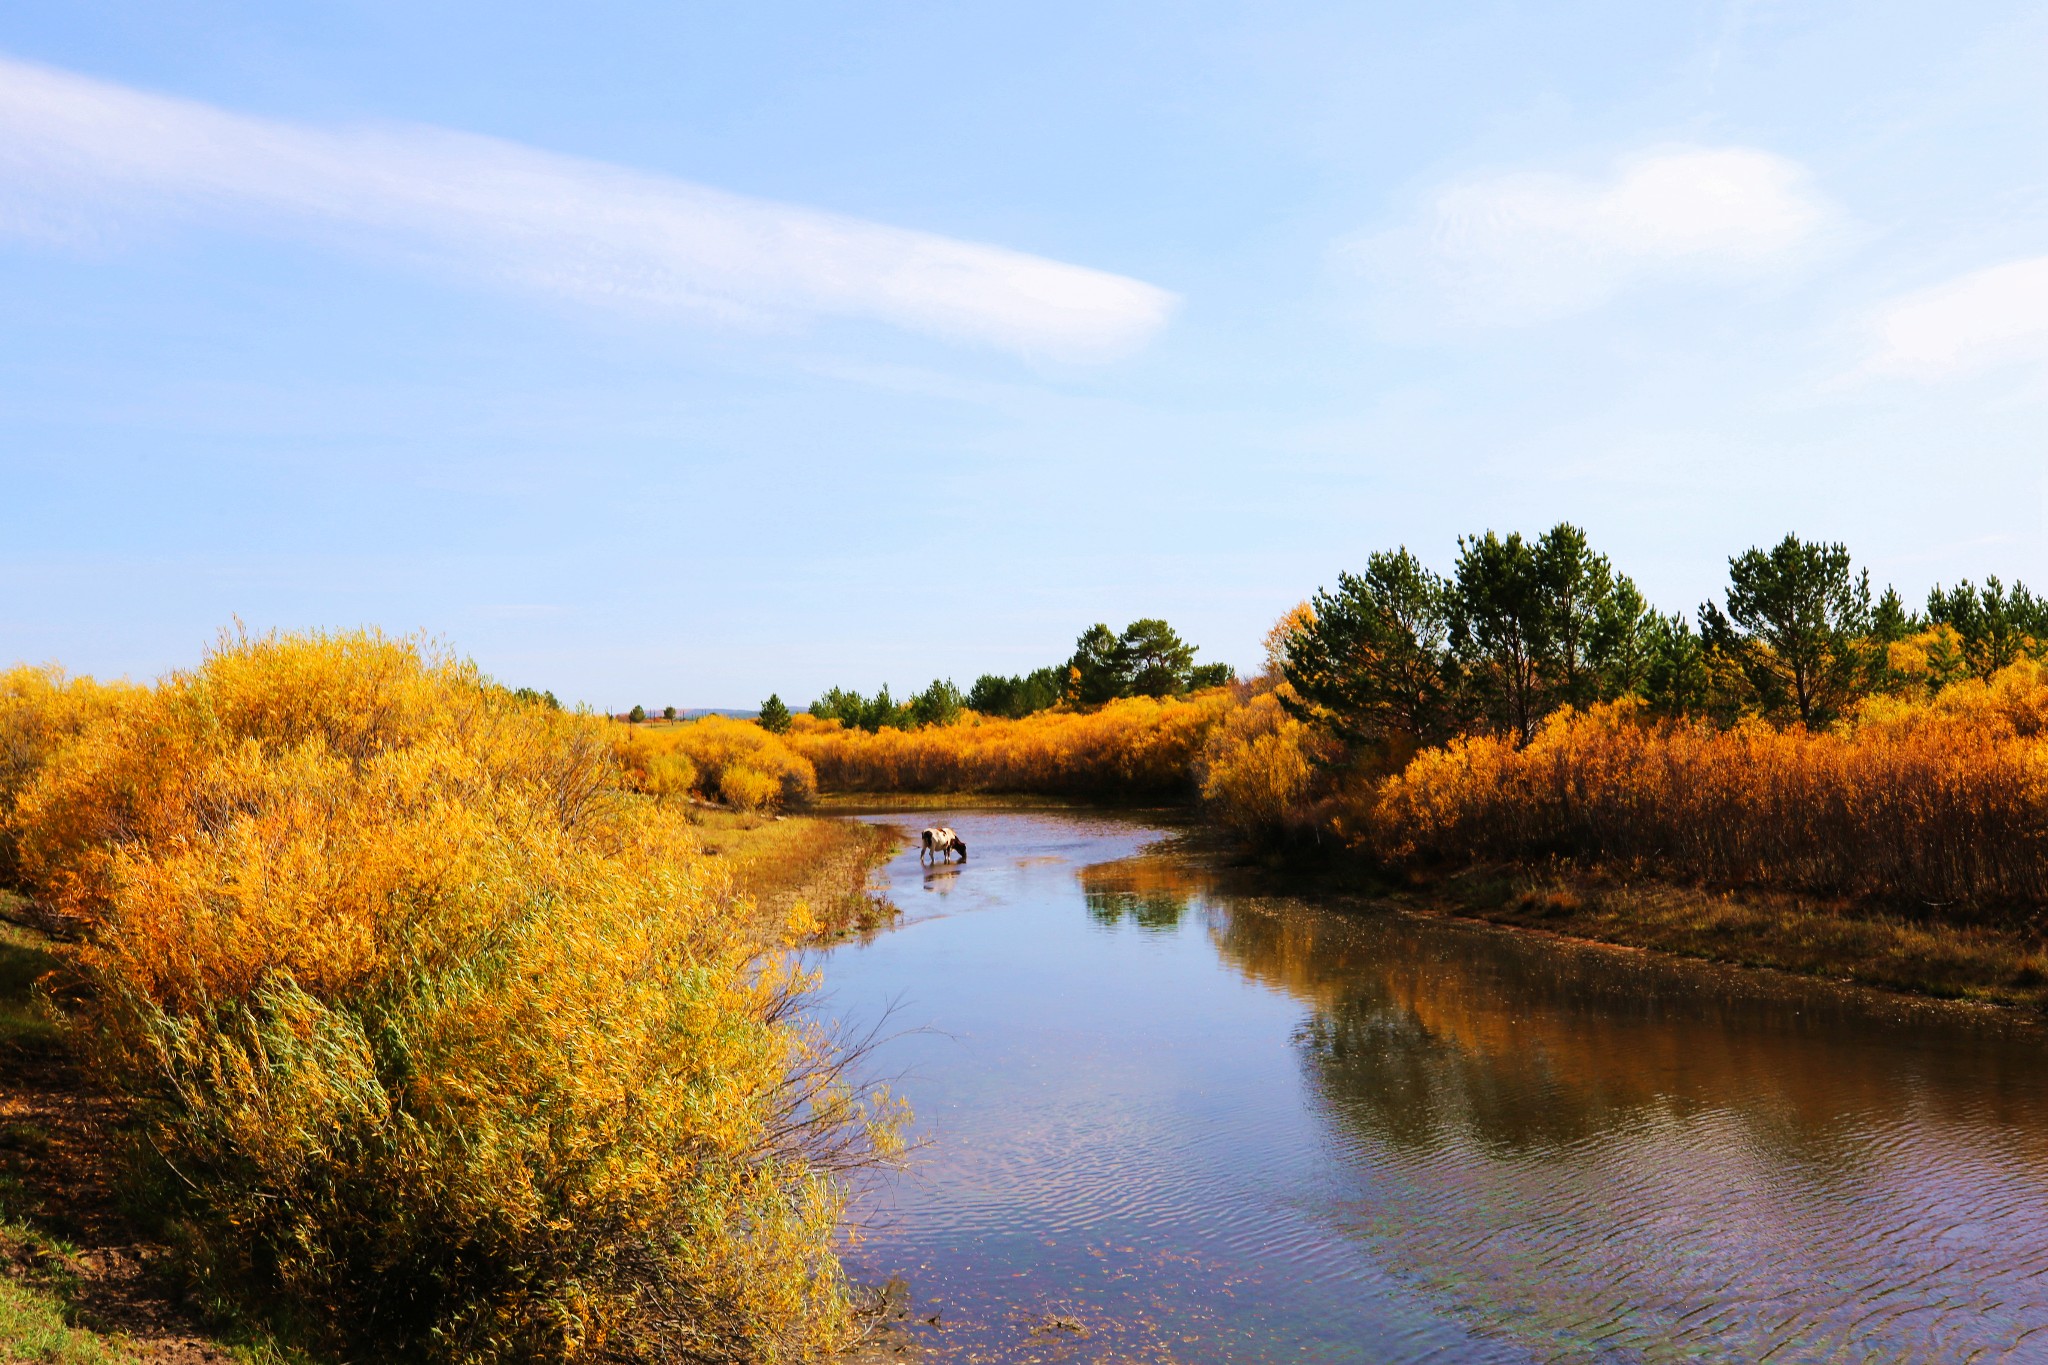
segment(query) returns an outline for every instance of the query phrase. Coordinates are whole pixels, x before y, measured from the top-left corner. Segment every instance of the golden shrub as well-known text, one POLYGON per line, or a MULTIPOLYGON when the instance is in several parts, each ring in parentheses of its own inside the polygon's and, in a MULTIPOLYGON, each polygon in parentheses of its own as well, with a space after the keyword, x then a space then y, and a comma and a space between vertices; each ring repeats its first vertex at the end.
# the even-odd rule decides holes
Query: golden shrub
POLYGON ((1753 718, 1726 730, 1698 721, 1651 721, 1633 701, 1558 713, 1520 750, 1494 739, 1470 738, 1419 755, 1380 788, 1365 839, 1386 858, 1453 860, 1555 856, 1616 861, 1709 880, 1902 899, 1938 905, 2037 904, 2048 895, 2048 668, 2022 661, 1990 680, 1953 683, 1927 701, 1877 695, 1832 730, 1779 729, 1753 718))
POLYGON ((1971 675, 1960 634, 1951 626, 1937 625, 1886 646, 1886 671, 1895 690, 1925 696, 1971 675))
POLYGON ((727 804, 744 811, 757 810, 774 802, 781 791, 781 786, 776 777, 759 771, 742 763, 730 763, 723 769, 718 781, 718 793, 727 804))
POLYGON ((659 796, 676 796, 687 795, 696 789, 700 780, 700 774, 695 764, 686 754, 670 751, 649 754, 641 773, 641 786, 648 794, 659 796))
POLYGON ((1226 825, 1245 834, 1271 833, 1302 824, 1320 761, 1333 756, 1332 745, 1311 728, 1287 715, 1279 690, 1252 695, 1245 704, 1224 714, 1208 733, 1196 765, 1201 796, 1211 816, 1226 825))
POLYGON ((702 854, 681 810, 626 795, 602 723, 517 703, 458 660, 371 634, 223 640, 200 666, 126 702, 116 720, 83 729, 40 764, 10 816, 30 889, 89 924, 80 1033, 100 1081, 133 1099, 194 1267, 218 1289, 285 1306, 329 1348, 358 1356, 459 1361, 807 1357, 843 1341, 849 1307, 830 1243, 844 1200, 847 1162, 888 1151, 895 1121, 844 1092, 823 1039, 790 1021, 809 980, 744 929, 724 873, 702 854))
POLYGON ((621 762, 642 789, 658 794, 693 791, 751 809, 766 807, 799 808, 814 800, 819 782, 810 760, 779 736, 750 721, 712 715, 680 725, 650 729, 635 726, 615 735, 615 749, 621 762), (730 792, 745 792, 749 799, 739 802, 730 792), (727 775, 733 768, 741 771, 728 785, 727 775))
POLYGON ((0 886, 15 886, 21 877, 8 815, 17 797, 59 748, 90 727, 116 722, 122 709, 138 697, 141 690, 124 684, 105 685, 88 678, 72 678, 56 667, 17 666, 0 672, 0 886))
POLYGON ((1237 702, 1230 688, 1217 688, 1183 698, 1125 698, 1088 711, 1057 708, 1017 719, 983 717, 967 712, 956 724, 909 730, 851 731, 834 722, 799 716, 786 737, 791 748, 811 760, 821 785, 835 791, 991 791, 1113 797, 1162 796, 1190 788, 1193 765, 1211 726, 1237 702))

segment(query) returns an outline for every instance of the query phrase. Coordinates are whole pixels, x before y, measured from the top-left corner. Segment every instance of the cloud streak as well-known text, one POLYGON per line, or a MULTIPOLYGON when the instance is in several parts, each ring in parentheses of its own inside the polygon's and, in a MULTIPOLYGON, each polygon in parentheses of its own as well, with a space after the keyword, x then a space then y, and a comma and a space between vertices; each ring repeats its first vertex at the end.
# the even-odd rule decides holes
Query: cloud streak
POLYGON ((2048 359, 2048 255, 1991 266, 1891 300, 1878 310, 1873 327, 1875 348, 1870 367, 1876 373, 1937 381, 2007 364, 2048 359))
POLYGON ((682 180, 545 152, 495 139, 430 128, 319 129, 254 117, 0 57, 0 232, 62 240, 98 236, 136 220, 223 222, 388 251, 503 286, 634 312, 779 327, 832 316, 876 320, 921 333, 1062 360, 1105 361, 1139 348, 1164 326, 1178 301, 1172 293, 1135 279, 995 247, 721 191, 682 180))
POLYGON ((1810 247, 1834 217, 1797 163, 1752 147, 1669 147, 1624 158, 1602 178, 1524 172, 1452 185, 1433 194, 1417 221, 1349 244, 1342 252, 1379 283, 1397 316, 1474 327, 1518 327, 1588 311, 1637 286, 1660 280, 1740 278, 1782 266, 1810 247))

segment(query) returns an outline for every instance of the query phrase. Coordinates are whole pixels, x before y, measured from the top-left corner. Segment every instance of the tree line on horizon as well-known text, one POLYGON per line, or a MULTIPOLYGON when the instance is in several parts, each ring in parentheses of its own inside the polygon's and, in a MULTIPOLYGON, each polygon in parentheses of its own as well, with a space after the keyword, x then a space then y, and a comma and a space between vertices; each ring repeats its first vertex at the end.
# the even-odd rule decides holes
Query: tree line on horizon
POLYGON ((1321 590, 1298 611, 1276 658, 1289 713, 1354 746, 1437 745, 1464 733, 1494 733, 1525 744, 1551 712, 1634 696, 1656 714, 1733 720, 1746 713, 1817 727, 1841 717, 1861 698, 1900 683, 1892 646, 1918 638, 1917 674, 1933 687, 1971 675, 1985 679, 2048 641, 2048 600, 1994 578, 1932 589, 1922 610, 1910 611, 1894 588, 1873 597, 1868 571, 1856 571, 1846 546, 1787 537, 1768 550, 1755 546, 1731 558, 1724 598, 1700 605, 1696 625, 1681 613, 1662 613, 1569 522, 1533 538, 1492 532, 1461 538, 1450 574, 1433 573, 1406 547, 1370 554, 1362 572, 1340 574, 1335 590, 1321 590))
MULTIPOLYGON (((831 687, 809 706, 809 714, 821 720, 836 720, 849 730, 913 729, 954 723, 964 710, 991 717, 1017 719, 1065 703, 1090 707, 1126 697, 1169 697, 1228 683, 1236 676, 1228 663, 1197 664, 1198 648, 1185 642, 1165 619, 1141 618, 1117 633, 1105 623, 1095 623, 1078 637, 1074 651, 1065 662, 1018 675, 982 674, 965 694, 949 679, 937 680, 902 702, 894 698, 886 684, 870 697, 850 689, 831 687)), ((762 706, 761 723, 776 734, 788 730, 791 715, 779 696, 772 694, 762 706)))

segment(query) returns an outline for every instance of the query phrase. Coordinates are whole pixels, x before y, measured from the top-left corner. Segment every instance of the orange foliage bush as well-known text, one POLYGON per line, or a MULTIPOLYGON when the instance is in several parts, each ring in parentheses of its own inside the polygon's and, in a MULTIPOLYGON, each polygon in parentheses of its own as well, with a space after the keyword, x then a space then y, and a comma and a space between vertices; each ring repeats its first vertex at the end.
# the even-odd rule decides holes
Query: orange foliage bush
POLYGON ((1230 689, 1219 688, 1182 698, 1115 700, 1089 712, 1055 708, 1015 720, 968 715, 956 724, 909 730, 851 731, 834 722, 798 715, 786 737, 791 747, 811 761, 823 788, 838 791, 993 791, 1124 798, 1167 795, 1190 787, 1193 765, 1212 724, 1236 703, 1230 689))
POLYGON ((362 1358, 464 1361, 803 1357, 843 1342, 850 1310, 830 1244, 842 1206, 845 1161, 894 1141, 837 1082, 828 1048, 790 1014, 808 981, 743 927, 722 869, 703 856, 681 810, 626 794, 601 722, 519 702, 464 664, 376 634, 224 640, 194 672, 174 675, 44 755, 7 814, 29 890, 86 926, 80 1030, 99 1080, 134 1101, 180 1237, 211 1284, 285 1306, 326 1348, 362 1358))
POLYGON ((1992 678, 1951 684, 1928 701, 1874 696, 1833 730, 1777 729, 1754 719, 1725 730, 1692 721, 1651 721, 1633 701, 1556 714, 1523 749, 1490 737, 1467 738, 1421 754, 1379 788, 1364 840, 1388 860, 1565 857, 1614 861, 1715 881, 1963 905, 2039 903, 2048 898, 2048 666, 2023 661, 1992 678))

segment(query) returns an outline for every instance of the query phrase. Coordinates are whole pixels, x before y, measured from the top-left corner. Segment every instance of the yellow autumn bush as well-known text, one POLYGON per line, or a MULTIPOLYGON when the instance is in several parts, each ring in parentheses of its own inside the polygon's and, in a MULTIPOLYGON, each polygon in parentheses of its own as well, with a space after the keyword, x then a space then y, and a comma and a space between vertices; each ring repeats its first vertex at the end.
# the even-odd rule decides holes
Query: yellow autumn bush
POLYGON ((1963 642, 1958 632, 1949 625, 1936 625, 1885 645, 1885 664, 1894 690, 1926 696, 1971 675, 1963 642))
POLYGON ((718 780, 718 795, 727 804, 741 811, 754 811, 773 803, 780 792, 780 785, 776 778, 746 765, 736 763, 725 767, 718 780))
POLYGON ((140 690, 123 684, 105 685, 88 678, 72 678, 57 668, 19 665, 0 672, 0 886, 14 886, 20 878, 13 832, 4 816, 20 793, 60 747, 93 725, 111 723, 140 690))
POLYGON ((1753 719, 1723 730, 1704 722, 1650 719, 1638 703, 1626 701, 1552 716, 1526 747, 1489 737, 1466 738, 1419 755, 1379 789, 1366 841, 1389 860, 1566 857, 1607 861, 1707 879, 1958 906, 2041 903, 2048 895, 2048 667, 2029 661, 2011 665, 1990 680, 1953 683, 1926 700, 1874 695, 1832 730, 1781 729, 1753 719))
POLYGON ((408 642, 366 634, 224 639, 194 671, 172 675, 45 755, 6 813, 28 890, 85 925, 77 1024, 96 1080, 133 1102, 167 1223, 211 1288, 270 1308, 324 1348, 354 1358, 454 1361, 809 1360, 844 1343, 850 1309, 830 1243, 844 1204, 846 1169, 891 1149, 894 1118, 845 1092, 828 1047, 792 1010, 810 981, 750 931, 717 864, 702 855, 681 810, 628 792, 601 722, 518 702, 467 665, 408 642))
POLYGON ((810 761, 822 786, 831 791, 1010 792, 1124 798, 1169 795, 1189 788, 1195 759, 1213 723, 1236 703, 1230 688, 1218 688, 1184 697, 1120 699, 1093 710, 1051 709, 1013 720, 967 714, 952 725, 870 732, 807 716, 795 717, 787 739, 790 747, 810 761))
POLYGON ((1270 834, 1298 827, 1307 821, 1312 788, 1316 785, 1319 763, 1335 755, 1330 741, 1284 711, 1280 689, 1252 694, 1244 704, 1225 713, 1211 729, 1195 764, 1201 797, 1211 817, 1244 835, 1270 834))
POLYGON ((811 761, 780 737, 750 721, 711 715, 680 725, 655 728, 636 726, 613 732, 618 759, 644 790, 658 794, 693 792, 750 810, 762 808, 800 808, 814 800, 819 782, 811 761))

